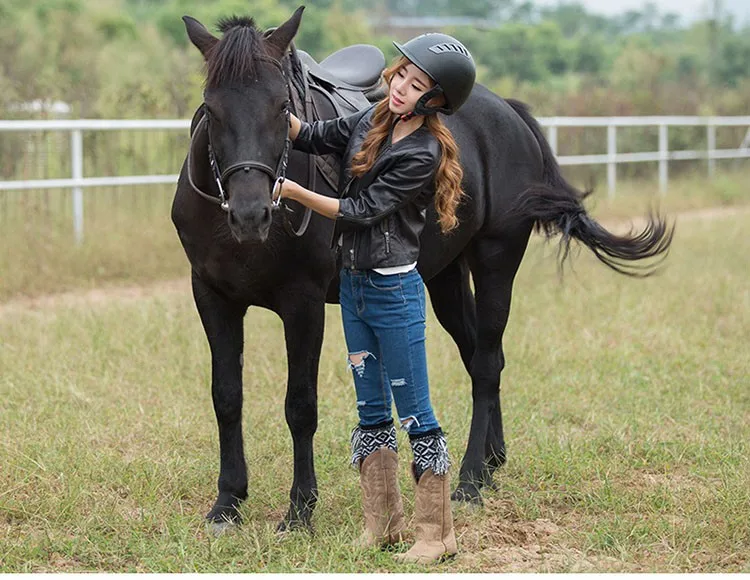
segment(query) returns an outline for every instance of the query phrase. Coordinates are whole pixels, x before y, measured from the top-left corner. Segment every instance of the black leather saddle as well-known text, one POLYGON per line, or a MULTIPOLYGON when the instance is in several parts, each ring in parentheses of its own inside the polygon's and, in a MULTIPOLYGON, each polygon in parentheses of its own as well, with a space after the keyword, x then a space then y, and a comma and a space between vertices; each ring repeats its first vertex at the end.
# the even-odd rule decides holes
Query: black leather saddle
POLYGON ((318 64, 308 53, 301 50, 297 51, 302 61, 316 78, 343 88, 356 89, 365 92, 376 88, 379 83, 381 74, 386 64, 384 55, 380 49, 372 45, 356 44, 341 49, 333 53, 318 64))
MULTIPOLYGON (((335 117, 346 116, 366 108, 380 100, 387 94, 381 80, 381 75, 386 63, 384 55, 380 49, 371 45, 358 44, 343 48, 333 53, 318 64, 308 53, 295 48, 294 53, 302 67, 302 71, 306 80, 304 84, 305 104, 295 102, 295 110, 305 110, 305 118, 309 121, 322 118, 321 111, 325 109, 323 101, 327 102, 333 110, 335 117)), ((322 176, 334 190, 337 190, 342 169, 341 160, 333 154, 314 156, 314 163, 322 176)))
POLYGON ((318 63, 307 53, 301 50, 297 51, 298 56, 308 72, 313 78, 353 101, 346 108, 360 109, 381 99, 386 93, 381 85, 381 75, 386 63, 385 58, 381 50, 375 46, 363 44, 356 44, 341 49, 333 53, 318 63))

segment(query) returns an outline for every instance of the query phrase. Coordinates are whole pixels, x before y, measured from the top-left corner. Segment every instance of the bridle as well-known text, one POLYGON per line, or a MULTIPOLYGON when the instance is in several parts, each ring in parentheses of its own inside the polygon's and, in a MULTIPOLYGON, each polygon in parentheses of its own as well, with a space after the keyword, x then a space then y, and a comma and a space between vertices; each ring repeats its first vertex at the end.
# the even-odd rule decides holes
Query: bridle
MULTIPOLYGON (((203 113, 193 132, 189 146, 187 162, 187 172, 188 182, 195 192, 213 203, 219 204, 222 210, 229 212, 229 201, 226 189, 226 182, 235 172, 242 171, 247 173, 251 170, 258 170, 266 174, 273 180, 272 195, 276 188, 282 184, 285 179, 292 142, 287 132, 282 153, 275 170, 265 163, 258 161, 240 161, 229 166, 222 171, 219 166, 211 140, 210 123, 210 111, 204 101, 199 110, 203 113), (210 167, 219 192, 218 197, 205 192, 195 184, 192 174, 192 158, 197 134, 204 123, 206 127, 206 132, 208 143, 208 154, 210 167)), ((267 56, 255 57, 272 64, 278 68, 284 78, 285 85, 290 93, 289 98, 285 104, 285 113, 286 127, 289 127, 290 117, 291 89, 282 66, 278 60, 267 56)), ((272 200, 272 207, 278 208, 281 201, 280 195, 276 200, 272 200)))

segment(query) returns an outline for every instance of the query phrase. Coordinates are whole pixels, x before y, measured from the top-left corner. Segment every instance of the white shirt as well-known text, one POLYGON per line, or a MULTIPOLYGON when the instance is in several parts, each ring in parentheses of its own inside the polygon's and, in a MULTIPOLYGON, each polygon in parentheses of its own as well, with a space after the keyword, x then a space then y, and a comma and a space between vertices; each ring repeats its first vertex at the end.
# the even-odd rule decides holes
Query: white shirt
POLYGON ((374 268, 373 270, 378 273, 382 275, 391 275, 395 274, 406 273, 412 270, 417 266, 417 262, 413 262, 413 263, 405 265, 399 266, 380 268, 374 268))

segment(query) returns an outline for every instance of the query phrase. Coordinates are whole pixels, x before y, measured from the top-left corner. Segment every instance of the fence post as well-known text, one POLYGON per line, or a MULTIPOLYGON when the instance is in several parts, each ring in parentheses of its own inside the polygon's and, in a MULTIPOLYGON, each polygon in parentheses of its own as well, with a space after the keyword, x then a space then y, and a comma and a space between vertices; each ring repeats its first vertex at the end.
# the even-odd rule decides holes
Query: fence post
POLYGON ((708 174, 710 178, 714 176, 716 163, 715 161, 714 154, 716 147, 716 127, 711 119, 709 119, 707 127, 707 164, 708 174))
MULTIPOLYGON (((84 235, 83 222, 84 215, 83 196, 82 187, 74 185, 72 189, 73 224, 76 244, 82 244, 84 235)), ((83 143, 82 132, 79 128, 71 131, 71 156, 72 178, 78 180, 83 178, 83 143)))
POLYGON ((608 155, 607 168, 608 196, 610 199, 614 198, 616 186, 616 157, 617 153, 616 136, 616 125, 610 124, 607 128, 607 157, 608 155))
POLYGON ((558 130, 557 125, 549 125, 548 136, 548 141, 553 152, 555 156, 557 156, 558 150, 558 130))
POLYGON ((665 195, 668 187, 668 126, 665 124, 659 124, 659 188, 661 195, 665 195))

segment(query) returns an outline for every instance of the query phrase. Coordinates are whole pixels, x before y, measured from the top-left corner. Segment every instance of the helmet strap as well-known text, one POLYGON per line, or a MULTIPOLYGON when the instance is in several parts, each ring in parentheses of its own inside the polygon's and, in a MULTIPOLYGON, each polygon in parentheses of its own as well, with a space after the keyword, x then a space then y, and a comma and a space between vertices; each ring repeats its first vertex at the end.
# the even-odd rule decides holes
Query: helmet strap
POLYGON ((427 102, 433 98, 445 94, 442 88, 439 84, 435 84, 435 86, 422 95, 416 104, 414 109, 414 113, 420 115, 428 115, 438 113, 449 115, 453 113, 452 109, 446 105, 439 107, 431 106, 427 107, 427 102))
POLYGON ((447 106, 437 107, 431 106, 429 107, 425 104, 430 100, 444 94, 442 87, 437 84, 435 86, 423 94, 417 102, 413 110, 399 116, 398 121, 406 122, 418 115, 425 116, 435 114, 439 112, 449 115, 453 113, 453 110, 447 106))

